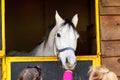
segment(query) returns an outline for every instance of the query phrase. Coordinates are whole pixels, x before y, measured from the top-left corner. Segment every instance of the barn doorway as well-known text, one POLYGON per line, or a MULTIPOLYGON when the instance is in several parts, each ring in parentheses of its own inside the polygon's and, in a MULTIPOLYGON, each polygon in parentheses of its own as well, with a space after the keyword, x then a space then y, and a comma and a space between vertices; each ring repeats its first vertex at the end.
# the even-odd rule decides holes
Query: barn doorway
POLYGON ((19 51, 28 51, 32 50, 35 46, 44 36, 48 28, 48 26, 56 22, 54 20, 55 10, 57 10, 62 17, 71 19, 72 18, 74 14, 78 13, 79 19, 77 30, 79 31, 80 35, 80 39, 78 40, 78 44, 76 52, 76 55, 95 55, 97 54, 96 41, 96 32, 95 27, 96 29, 95 20, 95 0, 6 0, 5 3, 5 28, 6 34, 5 32, 6 42, 6 53, 10 51, 16 50, 19 51))

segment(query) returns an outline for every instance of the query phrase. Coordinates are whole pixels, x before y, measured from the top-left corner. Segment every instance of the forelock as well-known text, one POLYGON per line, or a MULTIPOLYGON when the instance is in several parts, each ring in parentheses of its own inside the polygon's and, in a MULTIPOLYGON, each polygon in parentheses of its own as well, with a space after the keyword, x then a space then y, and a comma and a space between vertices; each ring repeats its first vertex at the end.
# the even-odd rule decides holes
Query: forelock
POLYGON ((67 24, 70 25, 67 27, 72 27, 74 31, 78 33, 78 31, 77 31, 75 26, 72 22, 71 20, 67 19, 65 19, 65 22, 61 25, 64 26, 67 24))
POLYGON ((67 19, 64 20, 66 21, 62 24, 64 25, 68 24, 70 26, 75 27, 71 20, 67 19))
POLYGON ((65 22, 61 25, 63 26, 67 24, 70 26, 68 27, 72 27, 75 31, 76 30, 75 26, 72 22, 71 20, 67 19, 65 19, 65 22))

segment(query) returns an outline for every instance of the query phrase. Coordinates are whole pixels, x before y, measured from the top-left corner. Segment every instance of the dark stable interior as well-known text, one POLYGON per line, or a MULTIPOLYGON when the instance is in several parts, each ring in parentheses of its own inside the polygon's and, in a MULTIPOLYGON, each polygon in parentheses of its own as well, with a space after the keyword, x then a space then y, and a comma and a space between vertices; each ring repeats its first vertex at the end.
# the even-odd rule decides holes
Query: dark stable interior
POLYGON ((5 25, 6 49, 6 53, 10 51, 16 50, 19 51, 31 51, 35 46, 45 35, 49 25, 55 23, 55 11, 57 10, 62 18, 67 18, 71 19, 77 12, 78 14, 79 20, 78 24, 77 29, 80 35, 77 46, 76 55, 96 55, 96 39, 95 26, 96 28, 95 21, 95 0, 6 0, 5 3, 5 25))

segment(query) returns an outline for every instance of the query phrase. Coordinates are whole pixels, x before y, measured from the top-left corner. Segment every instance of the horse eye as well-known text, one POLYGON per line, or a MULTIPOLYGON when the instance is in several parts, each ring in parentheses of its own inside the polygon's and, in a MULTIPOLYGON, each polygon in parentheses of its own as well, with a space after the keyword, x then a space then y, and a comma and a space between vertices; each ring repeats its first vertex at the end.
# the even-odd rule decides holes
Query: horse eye
POLYGON ((57 37, 61 37, 62 36, 58 33, 57 32, 57 37))

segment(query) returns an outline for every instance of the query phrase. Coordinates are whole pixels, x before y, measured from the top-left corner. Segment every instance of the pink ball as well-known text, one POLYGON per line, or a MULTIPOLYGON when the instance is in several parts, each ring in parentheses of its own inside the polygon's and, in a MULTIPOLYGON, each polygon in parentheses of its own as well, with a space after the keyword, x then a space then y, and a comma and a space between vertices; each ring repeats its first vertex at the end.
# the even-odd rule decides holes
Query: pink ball
POLYGON ((66 70, 63 75, 63 80, 73 80, 73 78, 72 71, 68 70, 66 70))

